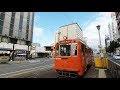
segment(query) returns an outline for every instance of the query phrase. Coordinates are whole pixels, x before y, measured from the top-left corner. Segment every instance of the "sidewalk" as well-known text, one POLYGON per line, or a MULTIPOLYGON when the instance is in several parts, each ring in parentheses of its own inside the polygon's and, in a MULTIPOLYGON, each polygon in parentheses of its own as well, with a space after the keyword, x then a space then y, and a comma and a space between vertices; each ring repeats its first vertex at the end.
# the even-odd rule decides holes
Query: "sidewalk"
POLYGON ((98 69, 94 69, 96 68, 92 65, 86 72, 84 76, 84 78, 98 78, 99 70, 98 69))
POLYGON ((106 75, 105 70, 107 69, 99 69, 99 73, 98 78, 107 78, 106 75))
POLYGON ((109 78, 108 74, 107 71, 106 73, 107 69, 95 68, 93 64, 86 72, 84 76, 84 78, 109 78))

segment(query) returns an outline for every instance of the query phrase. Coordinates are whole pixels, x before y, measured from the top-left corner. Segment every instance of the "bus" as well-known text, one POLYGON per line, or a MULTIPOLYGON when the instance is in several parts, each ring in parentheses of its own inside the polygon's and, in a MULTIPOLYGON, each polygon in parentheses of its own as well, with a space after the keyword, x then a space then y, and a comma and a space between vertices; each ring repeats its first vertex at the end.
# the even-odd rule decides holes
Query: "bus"
POLYGON ((93 52, 91 48, 86 45, 86 43, 85 43, 80 39, 67 39, 67 38, 63 40, 56 43, 55 45, 54 52, 55 52, 54 55, 54 66, 55 72, 57 72, 58 77, 68 77, 72 78, 71 77, 75 78, 76 77, 83 76, 88 67, 92 65, 94 59, 93 56, 93 52))

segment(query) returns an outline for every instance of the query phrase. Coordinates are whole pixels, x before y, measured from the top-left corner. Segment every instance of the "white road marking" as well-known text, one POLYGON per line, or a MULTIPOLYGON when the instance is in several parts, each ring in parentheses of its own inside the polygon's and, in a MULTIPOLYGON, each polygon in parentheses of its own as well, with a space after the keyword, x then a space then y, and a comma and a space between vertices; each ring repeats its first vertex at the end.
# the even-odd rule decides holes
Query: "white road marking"
POLYGON ((44 60, 30 60, 27 62, 37 62, 46 61, 50 61, 52 59, 46 59, 48 60, 44 59, 46 60, 42 59, 44 60))
POLYGON ((34 65, 41 64, 45 62, 41 62, 41 63, 30 64, 26 65, 18 66, 19 67, 27 66, 34 65))
POLYGON ((38 69, 43 70, 47 68, 52 67, 53 67, 53 64, 48 65, 42 66, 41 66, 33 68, 22 70, 17 71, 3 74, 0 74, 0 78, 7 78, 11 77, 22 74, 30 72, 37 70, 40 70, 38 69))
MULTIPOLYGON (((35 63, 35 64, 32 63, 32 64, 29 64, 29 63, 27 65, 20 65, 20 66, 17 66, 17 69, 18 67, 23 67, 23 66, 37 65, 37 64, 42 64, 42 63, 45 63, 44 61, 42 62, 39 61, 40 63, 35 63)), ((9 68, 16 68, 16 67, 10 67, 8 68, 9 69, 9 68)), ((46 60, 46 61, 49 61, 49 60, 46 60)), ((7 69, 7 68, 6 69, 7 69)))

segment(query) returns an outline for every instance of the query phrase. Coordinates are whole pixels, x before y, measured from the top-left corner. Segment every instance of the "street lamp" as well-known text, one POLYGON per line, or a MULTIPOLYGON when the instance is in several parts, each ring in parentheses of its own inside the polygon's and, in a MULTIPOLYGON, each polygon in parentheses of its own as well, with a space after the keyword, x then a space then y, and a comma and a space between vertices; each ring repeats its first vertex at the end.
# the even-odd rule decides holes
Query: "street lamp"
POLYGON ((97 26, 96 26, 98 30, 99 36, 100 47, 100 54, 102 50, 101 49, 102 48, 101 41, 100 30, 100 25, 99 25, 97 26))

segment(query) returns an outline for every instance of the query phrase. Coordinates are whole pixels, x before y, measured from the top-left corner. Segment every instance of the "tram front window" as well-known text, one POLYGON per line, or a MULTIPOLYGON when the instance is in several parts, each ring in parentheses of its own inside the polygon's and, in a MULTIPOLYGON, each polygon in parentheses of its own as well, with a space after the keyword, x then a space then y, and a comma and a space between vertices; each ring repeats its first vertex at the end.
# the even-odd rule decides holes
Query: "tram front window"
POLYGON ((60 56, 70 56, 70 45, 60 45, 60 56))

